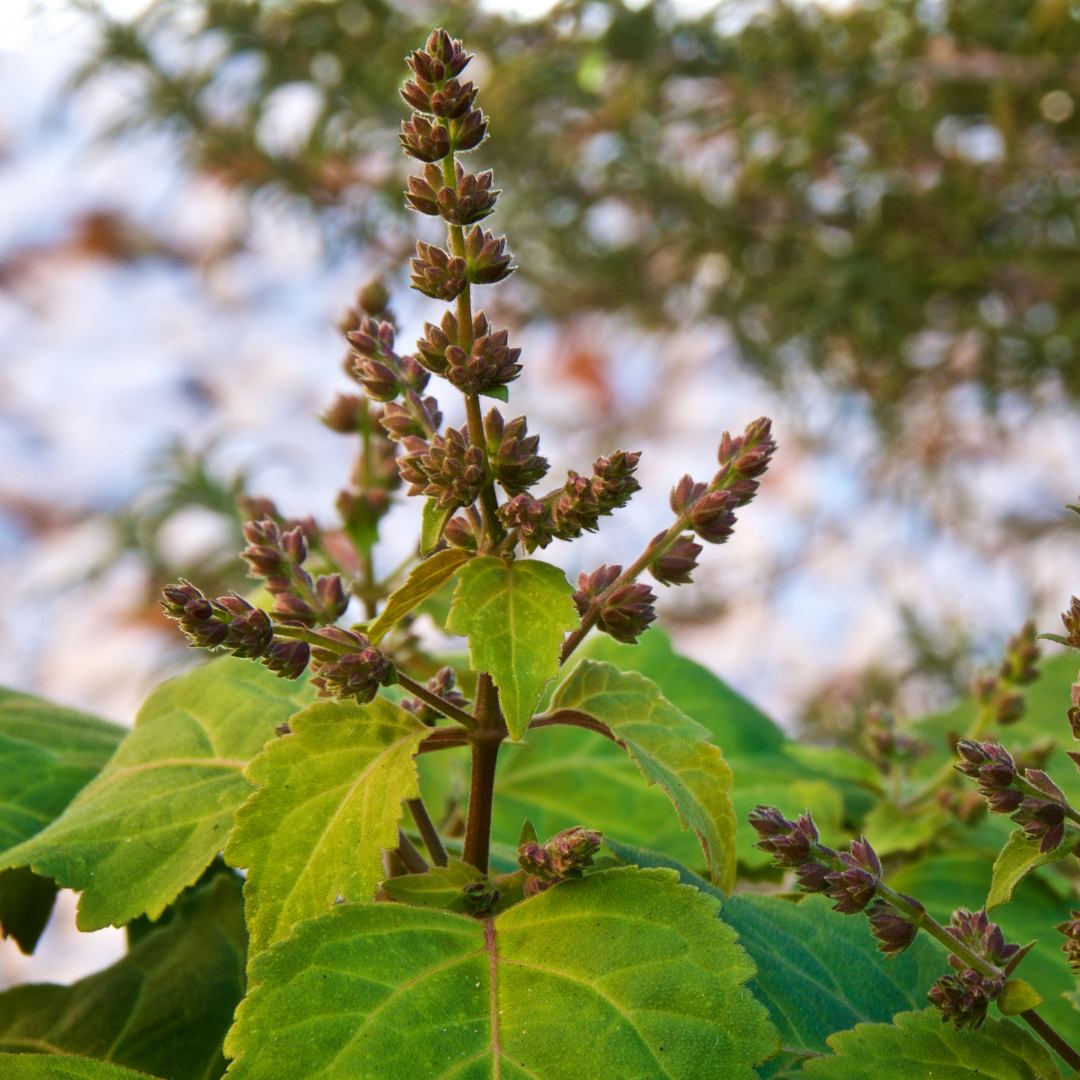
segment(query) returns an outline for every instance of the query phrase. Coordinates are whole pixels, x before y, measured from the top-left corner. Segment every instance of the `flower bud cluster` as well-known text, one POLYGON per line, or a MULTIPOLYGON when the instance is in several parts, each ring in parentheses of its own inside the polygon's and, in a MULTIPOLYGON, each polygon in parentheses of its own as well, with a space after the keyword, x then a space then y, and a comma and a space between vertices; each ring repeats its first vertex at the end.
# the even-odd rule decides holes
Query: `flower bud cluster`
POLYGON ((985 797, 991 812, 1012 815, 1011 820, 1022 826, 1029 839, 1040 841, 1040 851, 1045 854, 1058 848, 1064 842, 1069 804, 1064 794, 1043 770, 1031 768, 1020 770, 1011 754, 998 744, 991 742, 980 743, 965 739, 958 742, 957 750, 962 760, 955 765, 958 771, 976 780, 979 792, 985 797))
POLYGON ((622 572, 621 565, 603 565, 591 574, 583 572, 579 575, 577 591, 573 595, 573 600, 583 620, 596 602, 600 605, 595 626, 618 641, 632 645, 656 618, 655 606, 656 596, 647 584, 629 582, 614 588, 622 572))
POLYGON ((397 460, 402 480, 410 484, 409 495, 423 494, 437 499, 437 509, 442 510, 471 505, 479 495, 486 478, 482 450, 469 443, 467 429, 448 428, 445 435, 433 434, 430 443, 415 437, 406 437, 402 442, 407 453, 397 460))
POLYGON ((393 685, 397 680, 396 670, 392 662, 361 633, 336 627, 324 627, 316 632, 327 644, 311 646, 311 667, 314 676, 311 681, 321 696, 343 699, 354 698, 361 704, 367 704, 374 698, 380 686, 393 685))
POLYGON ((409 436, 427 438, 437 432, 442 422, 442 414, 434 397, 420 398, 418 394, 410 389, 404 394, 404 402, 392 402, 387 404, 379 422, 389 439, 400 442, 409 436))
POLYGON ((493 174, 489 169, 477 175, 466 174, 460 164, 455 163, 456 184, 452 186, 445 184, 442 169, 435 164, 426 164, 423 177, 411 176, 407 179, 408 187, 406 197, 413 209, 428 216, 441 216, 451 224, 465 226, 480 221, 492 212, 500 191, 492 189, 493 174))
POLYGON ((415 77, 405 84, 401 94, 415 112, 410 120, 403 123, 400 141, 406 153, 423 162, 437 162, 452 152, 473 149, 482 141, 486 132, 486 119, 479 110, 472 107, 476 92, 471 83, 460 84, 458 77, 473 57, 463 51, 461 41, 453 40, 443 29, 432 32, 423 50, 414 51, 407 60, 415 77))
POLYGON ((1035 622, 1028 620, 1020 631, 1009 639, 1005 655, 998 674, 1002 681, 1013 686, 1027 685, 1037 680, 1039 676, 1038 662, 1041 655, 1041 649, 1038 643, 1035 622))
POLYGON ((417 255, 410 262, 412 287, 431 298, 448 302, 453 301, 465 290, 469 283, 466 260, 460 256, 452 255, 438 246, 417 241, 416 246, 417 255))
POLYGON ((1062 614, 1062 621, 1066 630, 1065 643, 1074 648, 1080 649, 1080 599, 1074 596, 1071 600, 1069 610, 1062 614))
POLYGON ((251 576, 265 579, 265 587, 274 598, 273 613, 282 620, 309 626, 334 623, 344 612, 349 601, 338 573, 314 578, 302 566, 308 555, 307 542, 302 528, 298 526, 288 530, 281 530, 271 518, 249 522, 243 526, 248 545, 240 554, 249 565, 251 576))
MULTIPOLYGON (((470 702, 455 688, 456 682, 456 675, 453 668, 447 666, 442 668, 427 682, 426 689, 450 705, 465 709, 470 702)), ((425 723, 434 724, 441 715, 427 703, 415 698, 407 698, 400 703, 402 708, 412 713, 425 723)))
POLYGON ((516 379, 522 368, 517 362, 521 350, 509 347, 507 330, 493 331, 482 311, 473 318, 470 339, 463 339, 455 315, 447 311, 438 327, 425 323, 425 337, 417 343, 417 362, 429 371, 444 378, 464 393, 487 393, 516 379))
POLYGON ((545 476, 549 469, 548 460, 538 454, 539 436, 527 436, 527 419, 523 416, 506 422, 496 408, 492 408, 484 419, 484 429, 490 464, 497 480, 506 493, 512 497, 525 492, 545 476))
POLYGON ((1067 961, 1075 974, 1080 975, 1080 911, 1071 910, 1072 918, 1057 925, 1056 930, 1063 935, 1066 939, 1061 948, 1065 954, 1067 961))
POLYGON ((734 508, 744 507, 753 499, 760 485, 760 478, 768 468, 777 445, 771 434, 771 420, 762 416, 747 426, 743 435, 733 438, 725 431, 718 450, 718 460, 721 467, 709 485, 711 491, 726 491, 734 497, 734 508))
POLYGON ((346 370, 362 386, 369 397, 378 402, 390 402, 409 391, 420 393, 425 389, 430 376, 412 356, 399 357, 393 350, 395 331, 392 323, 364 316, 357 328, 346 331, 345 335, 353 354, 346 370))
POLYGON ((593 478, 586 478, 572 471, 563 487, 539 500, 527 494, 516 495, 500 508, 500 519, 506 529, 517 529, 522 541, 531 552, 537 547, 545 548, 553 539, 569 540, 579 537, 583 531, 596 531, 600 517, 610 515, 614 510, 625 506, 640 486, 634 476, 640 456, 638 452, 616 451, 610 455, 601 457, 593 464, 593 478))
MULTIPOLYGON (((958 1029, 979 1027, 985 1018, 988 1005, 1000 995, 1006 979, 975 970, 966 959, 950 954, 949 963, 956 973, 943 975, 929 991, 928 998, 941 1014, 943 1022, 950 1022, 958 1029)), ((1020 947, 1006 942, 999 926, 990 922, 985 909, 974 913, 962 908, 953 913, 951 924, 945 931, 968 950, 995 968, 1005 966, 1020 953, 1020 947)))
POLYGON ((296 680, 306 669, 309 659, 309 649, 306 643, 275 638, 271 621, 267 614, 235 595, 210 600, 189 582, 182 580, 177 584, 166 586, 163 590, 162 608, 167 617, 176 620, 192 647, 228 649, 234 656, 247 659, 260 659, 265 666, 280 677, 296 680))
POLYGON ((658 582, 665 585, 690 584, 692 581, 691 574, 697 566, 697 559, 703 549, 689 534, 681 534, 673 541, 667 542, 667 531, 660 533, 650 541, 649 548, 657 551, 649 566, 649 571, 658 582))
POLYGON ((602 833, 579 826, 564 830, 542 845, 534 840, 525 842, 518 847, 518 866, 526 872, 525 893, 527 897, 537 894, 565 880, 581 877, 585 868, 593 865, 593 857, 600 847, 602 833))

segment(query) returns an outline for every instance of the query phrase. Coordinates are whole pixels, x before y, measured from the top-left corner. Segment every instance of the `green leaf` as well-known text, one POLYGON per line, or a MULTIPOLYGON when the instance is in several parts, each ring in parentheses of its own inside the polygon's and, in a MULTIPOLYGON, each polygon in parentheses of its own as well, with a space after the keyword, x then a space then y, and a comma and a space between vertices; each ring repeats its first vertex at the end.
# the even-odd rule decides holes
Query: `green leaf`
POLYGON ((1011 1021, 988 1018, 977 1031, 958 1031, 944 1023, 932 1008, 919 1012, 903 1013, 895 1017, 894 1024, 867 1024, 829 1037, 836 1056, 811 1059, 802 1068, 807 1077, 828 1080, 935 1080, 1061 1080, 1061 1075, 1047 1047, 1011 1021))
POLYGON ((1040 852, 1040 840, 1028 838, 1023 829, 1012 830, 1008 841, 997 857, 993 867, 993 882, 986 901, 987 910, 991 910, 1012 900, 1017 885, 1034 869, 1065 857, 1077 844, 1077 833, 1069 828, 1062 842, 1056 849, 1044 854, 1040 852))
POLYGON ((736 867, 735 850, 736 821, 728 794, 733 777, 718 748, 708 742, 709 731, 677 709, 663 697, 655 683, 637 673, 624 673, 611 664, 583 659, 555 691, 550 705, 553 713, 563 709, 582 712, 603 722, 628 751, 649 783, 660 785, 669 795, 684 829, 692 824, 699 838, 714 882, 727 892, 733 887, 736 867))
POLYGON ((1026 981, 1018 979, 1012 979, 1007 981, 1001 994, 996 1003, 1000 1012, 1006 1016, 1018 1015, 1024 1012, 1038 1007, 1043 1001, 1042 996, 1026 981))
MULTIPOLYGON (((1046 999, 1039 1013, 1072 1045, 1080 1044, 1080 1014, 1063 995, 1076 991, 1076 980, 1061 949, 1061 935, 1049 933, 1049 928, 1070 918, 1075 899, 1059 896, 1035 875, 1030 875, 1017 886, 1014 903, 1000 906, 993 915, 1009 942, 1021 944, 1037 939, 1037 943, 1015 973, 1031 982, 1046 999)), ((920 900, 935 919, 947 924, 953 911, 962 906, 974 911, 982 907, 991 888, 992 866, 990 859, 966 853, 931 857, 905 867, 887 879, 889 885, 920 900)))
POLYGON ((508 388, 504 385, 496 385, 480 392, 481 394, 504 402, 508 402, 508 388))
POLYGON ((246 941, 241 883, 231 874, 219 874, 180 899, 164 924, 149 931, 117 964, 68 986, 21 984, 0 995, 0 1051, 85 1055, 153 1074, 166 1080, 210 1080, 226 1071, 221 1046, 235 1008, 243 996, 246 941))
POLYGON ((877 804, 864 820, 863 829, 866 837, 879 855, 884 856, 898 851, 907 852, 916 850, 929 842, 949 819, 937 806, 933 804, 911 812, 902 811, 893 804, 883 800, 877 804))
POLYGON ((339 896, 347 900, 370 901, 384 875, 380 851, 397 847, 403 799, 419 795, 413 754, 430 729, 411 714, 379 696, 365 707, 354 703, 318 702, 289 720, 293 733, 269 743, 244 774, 261 789, 236 812, 236 827, 224 856, 231 865, 248 869, 245 891, 252 955, 288 934, 296 922, 329 911, 339 896))
POLYGON ((49 920, 58 889, 54 881, 34 874, 27 866, 0 871, 0 928, 4 938, 13 937, 21 952, 28 955, 32 953, 49 920))
POLYGON ((566 632, 576 629, 581 624, 571 596, 573 589, 560 569, 535 559, 509 562, 491 555, 474 559, 459 572, 459 582, 446 627, 449 632, 468 637, 472 669, 489 672, 495 684, 510 735, 516 742, 524 733, 548 682, 559 674, 559 652, 566 632))
POLYGON ((31 838, 57 817, 75 796, 104 766, 127 733, 126 728, 17 692, 0 687, 0 852, 31 838))
POLYGON ((437 500, 433 497, 426 501, 422 511, 420 554, 422 558, 426 558, 434 552, 438 545, 446 524, 453 513, 453 507, 441 510, 437 509, 437 500))
POLYGON ((449 548, 436 553, 413 569, 406 582, 389 597, 383 610, 365 631, 373 644, 378 644, 386 633, 401 619, 434 593, 455 575, 460 567, 472 557, 469 553, 459 549, 449 548))
POLYGON ((113 1064, 76 1057, 61 1057, 49 1056, 38 1053, 16 1054, 0 1054, 0 1075, 6 1080, 144 1080, 148 1074, 133 1071, 113 1064))
POLYGON ((829 778, 848 781, 863 786, 876 793, 881 793, 882 778, 880 772, 869 762, 841 748, 821 748, 794 742, 786 742, 783 747, 783 752, 804 767, 829 778))
POLYGON ((482 874, 474 867, 457 858, 449 858, 447 867, 433 867, 425 874, 410 874, 388 879, 382 883, 382 889, 393 899, 404 904, 422 907, 431 907, 465 914, 462 890, 465 886, 484 879, 482 874))
MULTIPOLYGON (((757 966, 757 973, 747 986, 767 1008, 782 1037, 783 1053, 758 1071, 767 1077, 794 1059, 828 1052, 827 1036, 863 1022, 888 1022, 897 1012, 924 1006, 928 990, 944 968, 945 951, 925 935, 920 935, 906 953, 886 962, 864 919, 839 917, 822 895, 807 896, 797 903, 781 898, 738 893, 724 901, 720 917, 737 931, 739 942, 757 966)), ((670 866, 679 872, 680 880, 717 896, 721 895, 700 878, 666 857, 604 840, 606 845, 622 861, 642 866, 670 866)))
POLYGON ((775 1052, 778 1039, 764 1009, 743 988, 754 969, 729 928, 716 919, 717 901, 678 884, 673 872, 626 867, 563 883, 484 922, 434 910, 389 904, 337 906, 331 914, 298 926, 295 935, 256 959, 251 970, 253 987, 227 1040, 231 1080, 402 1080, 453 1076, 455 1080, 609 1080, 654 1077, 676 1080, 755 1080, 753 1067, 775 1052))
POLYGON ((668 700, 680 710, 708 728, 729 762, 738 757, 778 754, 787 741, 785 735, 769 718, 710 671, 694 661, 673 651, 668 634, 654 625, 632 646, 616 642, 607 635, 596 633, 587 638, 579 650, 581 656, 611 663, 625 671, 636 671, 655 682, 668 700))
POLYGON ((183 888, 194 883, 222 848, 231 829, 233 812, 253 790, 241 771, 281 723, 287 721, 313 694, 308 686, 284 681, 252 662, 227 657, 160 685, 145 702, 133 728, 102 772, 84 788, 58 819, 30 840, 0 856, 0 869, 25 865, 67 887, 82 891, 76 924, 85 931, 122 924, 145 912, 155 920, 183 888))

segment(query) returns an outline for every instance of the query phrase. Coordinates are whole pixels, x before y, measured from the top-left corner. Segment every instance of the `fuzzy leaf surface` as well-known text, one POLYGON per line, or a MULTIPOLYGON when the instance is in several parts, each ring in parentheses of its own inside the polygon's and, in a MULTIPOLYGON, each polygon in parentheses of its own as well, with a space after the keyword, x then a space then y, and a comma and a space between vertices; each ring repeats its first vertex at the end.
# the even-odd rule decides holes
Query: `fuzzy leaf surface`
POLYGON ((244 773, 260 790, 236 813, 236 827, 224 855, 230 864, 248 869, 245 891, 253 955, 289 933, 295 922, 328 912, 339 896, 356 901, 370 901, 384 875, 380 851, 397 847, 403 799, 419 794, 413 756, 420 741, 432 731, 413 715, 379 696, 368 705, 319 701, 291 719, 292 734, 271 741, 244 773))
POLYGON ((145 912, 154 920, 185 887, 194 883, 222 848, 232 827, 232 814, 253 790, 241 772, 274 732, 312 697, 309 687, 279 679, 258 664, 227 657, 159 685, 143 705, 134 727, 104 769, 80 792, 58 819, 31 839, 0 857, 0 868, 26 865, 65 886, 82 892, 76 924, 85 931, 122 924, 145 912))
POLYGON ((562 709, 585 713, 603 722, 628 751, 649 784, 658 784, 668 793, 684 829, 691 825, 699 837, 713 881, 728 892, 734 884, 736 866, 735 849, 736 820, 728 794, 733 777, 719 749, 709 741, 709 731, 665 700, 656 684, 635 672, 624 673, 612 664, 583 659, 557 688, 551 702, 552 713, 562 709))
POLYGON ((372 644, 378 644, 389 630, 399 621, 436 592, 457 573, 460 567, 470 559, 470 554, 459 549, 449 548, 436 553, 413 569, 405 583, 390 595, 383 610, 369 626, 366 632, 372 644))
POLYGON ((571 596, 574 590, 560 569, 538 560, 507 561, 492 555, 472 559, 460 572, 455 597, 446 626, 448 631, 468 638, 472 669, 489 672, 499 692, 499 699, 511 737, 516 740, 522 737, 548 683, 558 675, 560 649, 566 632, 576 629, 581 623, 571 596))
POLYGON ((1057 849, 1044 853, 1040 853, 1040 840, 1028 838, 1023 829, 1012 830, 1008 841, 994 862, 992 886, 985 902, 988 911, 1010 902, 1013 898, 1017 886, 1032 870, 1065 857, 1076 847, 1078 837, 1074 830, 1067 828, 1065 837, 1057 849))
POLYGON ((146 1080, 148 1074, 134 1071, 114 1064, 77 1057, 59 1057, 43 1055, 38 1053, 14 1054, 0 1053, 0 1075, 6 1080, 146 1080))
MULTIPOLYGON (((864 920, 838 917, 824 897, 810 894, 797 903, 782 898, 739 893, 724 900, 719 917, 739 933, 738 941, 757 966, 757 973, 747 986, 766 1007, 782 1038, 783 1052, 758 1070, 766 1078, 794 1060, 828 1052, 827 1037, 833 1033, 866 1022, 888 1023, 897 1012, 924 1006, 926 994, 945 966, 945 951, 925 935, 919 935, 911 947, 900 956, 886 962, 864 920)), ((605 846, 623 862, 644 867, 666 866, 676 870, 682 882, 722 899, 722 895, 704 880, 666 856, 605 840, 605 846)))
POLYGON ((421 1077, 463 1080, 623 1080, 628 1077, 676 1080, 754 1080, 753 1067, 776 1051, 777 1037, 764 1008, 743 989, 754 968, 729 928, 716 919, 717 901, 678 884, 673 872, 625 867, 561 884, 483 923, 447 912, 391 904, 340 905, 329 915, 300 925, 295 935, 256 959, 251 970, 253 989, 241 1007, 227 1043, 233 1080, 416 1080, 421 1077))
POLYGON ((462 890, 465 886, 481 880, 482 876, 476 868, 457 858, 450 857, 446 867, 433 866, 424 874, 409 874, 387 879, 382 885, 383 891, 400 903, 414 906, 435 908, 460 913, 465 913, 462 890))
POLYGON ((836 1055, 807 1060, 802 1071, 809 1077, 824 1080, 879 1080, 886 1076, 893 1080, 931 1080, 939 1077, 951 1080, 1061 1080, 1061 1074, 1046 1046, 1012 1021, 988 1017, 978 1030, 957 1031, 942 1021, 934 1009, 896 1015, 893 1024, 860 1025, 853 1030, 837 1033, 828 1039, 836 1055))
POLYGON ((0 1052, 84 1055, 150 1073, 165 1080, 210 1080, 225 1072, 222 1044, 234 1009, 243 996, 246 938, 240 882, 231 875, 218 875, 182 898, 160 927, 154 927, 117 963, 70 986, 24 984, 0 994, 0 1052))
POLYGON ((420 556, 426 558, 434 552, 442 536, 443 530, 453 513, 452 507, 441 510, 437 509, 437 499, 429 498, 425 503, 422 512, 420 547, 420 556))

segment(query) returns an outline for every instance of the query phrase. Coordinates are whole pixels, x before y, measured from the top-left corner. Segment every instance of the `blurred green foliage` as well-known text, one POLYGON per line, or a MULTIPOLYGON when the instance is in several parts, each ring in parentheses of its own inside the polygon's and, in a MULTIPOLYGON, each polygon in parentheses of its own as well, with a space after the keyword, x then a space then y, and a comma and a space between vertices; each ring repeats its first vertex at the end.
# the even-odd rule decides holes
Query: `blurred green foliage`
MULTIPOLYGON (((1077 234, 1080 6, 1067 0, 881 0, 838 11, 779 3, 758 11, 733 3, 691 20, 661 0, 633 9, 616 0, 569 0, 535 23, 512 23, 469 4, 392 6, 379 0, 157 0, 133 23, 101 19, 100 47, 80 78, 118 67, 138 71, 140 89, 128 124, 167 125, 178 132, 194 166, 248 189, 283 190, 320 208, 330 229, 360 235, 394 265, 407 257, 399 183, 406 163, 396 150, 399 60, 438 19, 476 48, 493 139, 479 154, 504 190, 502 222, 522 256, 521 314, 563 320, 596 311, 621 313, 642 326, 672 326, 718 316, 729 320, 746 360, 779 384, 810 366, 870 403, 885 432, 894 431, 905 409, 943 400, 964 387, 991 411, 1003 393, 1080 392, 1077 234), (267 115, 302 83, 318 114, 300 145, 281 147, 266 133, 267 115)), ((949 451, 946 438, 916 448, 929 462, 949 451)))

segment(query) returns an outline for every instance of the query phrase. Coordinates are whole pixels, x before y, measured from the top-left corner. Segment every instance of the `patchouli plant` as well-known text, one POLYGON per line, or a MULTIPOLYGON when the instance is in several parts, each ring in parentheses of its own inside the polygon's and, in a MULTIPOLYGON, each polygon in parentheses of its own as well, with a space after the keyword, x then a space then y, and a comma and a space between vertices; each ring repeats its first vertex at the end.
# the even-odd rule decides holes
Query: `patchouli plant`
MULTIPOLYGON (((1080 914, 1063 918, 1064 954, 1011 939, 986 911, 1031 894, 1035 873, 1060 908, 1075 891, 1060 864, 1080 838, 1080 814, 1042 768, 1056 751, 1046 740, 1010 750, 987 734, 1022 722, 1039 655, 1033 626, 1015 638, 999 674, 979 681, 968 735, 871 716, 861 751, 801 746, 703 668, 676 654, 656 627, 652 586, 689 584, 703 542, 725 541, 776 451, 766 418, 720 440, 716 475, 673 485, 670 522, 630 566, 603 565, 572 583, 536 553, 599 528, 637 491, 638 453, 616 449, 555 485, 525 418, 500 412, 521 369, 519 351, 474 303, 474 289, 502 281, 515 269, 505 242, 482 227, 498 200, 491 172, 468 173, 463 159, 487 134, 462 44, 439 29, 411 57, 401 146, 418 163, 405 196, 413 210, 446 223, 447 246, 418 242, 412 286, 451 307, 403 355, 385 287, 369 283, 342 324, 361 395, 339 395, 323 420, 359 446, 336 526, 285 520, 271 502, 242 495, 251 590, 212 598, 186 580, 164 589, 163 608, 193 646, 222 655, 153 691, 131 731, 9 691, 0 697, 0 927, 29 953, 42 933, 59 886, 79 890, 78 927, 126 926, 130 950, 116 965, 69 986, 20 986, 0 995, 0 1078, 238 1080, 742 1080, 775 1076, 1057 1079, 1080 1063, 1058 1026, 1072 1014, 1060 981, 1080 959, 1080 914), (420 499, 418 542, 385 578, 375 572, 380 524, 401 490, 420 499), (985 850, 1001 846, 978 797, 956 790, 956 759, 991 806, 1017 822, 984 893, 985 850), (951 922, 907 881, 942 861, 951 922), (432 376, 463 395, 466 424, 445 425, 432 376), (416 630, 423 614, 468 648, 435 652, 416 630), (1055 999, 1013 974, 1025 958, 1058 981, 1055 999)), ((1080 605, 1073 601, 1065 644, 1080 646, 1080 605)))

